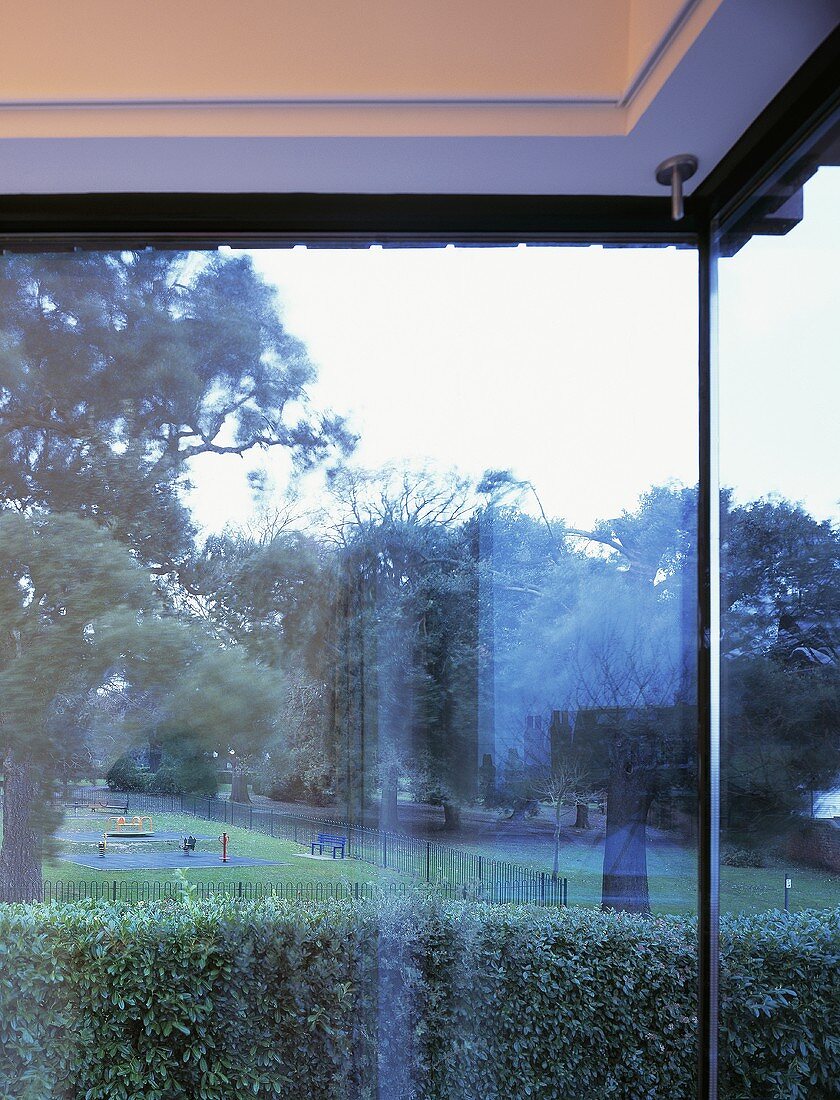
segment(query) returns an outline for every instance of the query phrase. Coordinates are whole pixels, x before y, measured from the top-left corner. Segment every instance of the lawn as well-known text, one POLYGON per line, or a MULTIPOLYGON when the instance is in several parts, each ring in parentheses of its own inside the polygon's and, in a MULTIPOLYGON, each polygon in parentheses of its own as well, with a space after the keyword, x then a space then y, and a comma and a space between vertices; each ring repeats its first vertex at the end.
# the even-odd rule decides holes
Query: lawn
MULTIPOLYGON (((306 847, 237 826, 222 825, 185 814, 163 813, 153 815, 155 831, 212 837, 199 841, 197 851, 219 853, 221 846, 216 838, 223 827, 230 835, 230 854, 276 861, 280 866, 216 866, 201 868, 190 865, 190 856, 178 862, 189 881, 197 883, 231 882, 249 884, 333 883, 388 886, 414 883, 412 877, 356 860, 313 860, 305 857, 306 847)), ((784 876, 791 875, 790 910, 833 907, 840 904, 840 876, 770 860, 765 868, 721 868, 721 911, 735 913, 756 913, 784 906, 784 876)), ((696 911, 696 855, 690 848, 654 832, 647 847, 651 903, 655 913, 687 914, 696 911)), ((596 828, 582 835, 566 830, 560 853, 561 874, 569 880, 569 902, 573 905, 596 906, 600 904, 603 854, 603 829, 596 828)), ((504 828, 478 837, 452 838, 451 843, 462 850, 543 870, 551 869, 551 841, 543 835, 505 835, 504 828)), ((112 845, 102 866, 87 867, 51 857, 44 861, 43 879, 53 882, 116 880, 121 883, 153 883, 177 879, 179 872, 171 867, 120 871, 120 849, 112 845)), ((64 833, 98 831, 113 821, 102 815, 67 815, 60 831, 64 833)), ((57 841, 57 851, 97 852, 95 842, 57 841)), ((177 852, 177 841, 134 842, 147 849, 177 852)))
MULTIPOLYGON (((840 905, 840 876, 816 869, 793 865, 769 857, 765 868, 721 867, 721 911, 733 913, 757 913, 784 906, 784 881, 786 874, 792 875, 793 885, 790 895, 790 910, 796 911, 808 908, 832 908, 840 905)), ((685 914, 696 912, 697 868, 695 851, 651 829, 647 853, 651 905, 655 913, 685 914)), ((570 905, 600 906, 604 847, 604 831, 597 828, 582 834, 565 829, 560 851, 560 874, 568 879, 570 905)), ((551 838, 536 834, 505 837, 503 829, 479 838, 452 839, 452 843, 464 850, 542 870, 550 869, 553 849, 551 838)))

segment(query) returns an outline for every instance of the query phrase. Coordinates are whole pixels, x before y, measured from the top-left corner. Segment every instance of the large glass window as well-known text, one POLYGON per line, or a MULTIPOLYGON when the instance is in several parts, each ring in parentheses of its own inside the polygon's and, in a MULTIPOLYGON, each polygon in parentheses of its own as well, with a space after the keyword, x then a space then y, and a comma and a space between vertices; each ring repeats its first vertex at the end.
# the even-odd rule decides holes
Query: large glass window
POLYGON ((724 920, 722 1097, 742 1097, 749 1077, 736 1054, 738 1023, 754 1015, 753 1043, 766 1031, 775 1035, 784 1061, 773 1067, 757 1055, 753 1079, 766 1081, 767 1096, 836 1096, 837 1081, 830 1054, 837 1037, 825 1007, 837 1004, 836 971, 827 945, 835 941, 840 888, 840 493, 838 486, 837 416, 840 405, 840 341, 836 322, 840 305, 840 176, 836 127, 773 176, 725 226, 719 241, 723 256, 719 264, 721 528, 721 906, 724 913, 753 914, 776 910, 776 917, 750 926, 755 951, 765 958, 765 979, 757 985, 731 942, 736 926, 724 920))
POLYGON ((53 901, 53 909, 4 910, 2 937, 22 968, 17 1013, 6 1016, 5 1087, 68 1097, 62 1076, 75 1058, 90 1096, 220 1096, 234 1077, 256 1095, 442 1096, 557 1095, 558 1082, 602 1096, 690 1095, 694 1076, 695 966, 691 914, 696 910, 696 522, 697 478, 696 253, 681 249, 519 248, 86 253, 4 257, 0 269, 0 555, 4 779, 0 897, 13 902, 53 901), (65 997, 40 968, 59 958, 65 997))

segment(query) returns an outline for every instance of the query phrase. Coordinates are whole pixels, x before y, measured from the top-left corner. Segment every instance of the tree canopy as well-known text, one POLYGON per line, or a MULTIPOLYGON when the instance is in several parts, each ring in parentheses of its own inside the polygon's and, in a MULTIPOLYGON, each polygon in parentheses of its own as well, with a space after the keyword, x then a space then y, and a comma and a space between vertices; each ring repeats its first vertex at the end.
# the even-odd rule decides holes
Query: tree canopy
POLYGON ((257 448, 284 448, 299 469, 353 446, 341 418, 310 407, 307 388, 316 375, 304 348, 282 324, 275 291, 259 278, 249 259, 147 251, 6 256, 0 268, 0 519, 3 525, 3 608, 11 625, 3 667, 4 836, 1 860, 3 897, 37 895, 39 836, 35 818, 53 776, 71 748, 67 725, 52 721, 69 696, 98 688, 116 700, 114 713, 143 713, 147 736, 210 749, 234 739, 245 757, 269 737, 275 721, 277 685, 233 638, 212 638, 190 610, 188 597, 203 600, 195 585, 196 533, 183 498, 192 463, 206 455, 241 456, 257 448), (155 603, 149 579, 158 579, 155 603))

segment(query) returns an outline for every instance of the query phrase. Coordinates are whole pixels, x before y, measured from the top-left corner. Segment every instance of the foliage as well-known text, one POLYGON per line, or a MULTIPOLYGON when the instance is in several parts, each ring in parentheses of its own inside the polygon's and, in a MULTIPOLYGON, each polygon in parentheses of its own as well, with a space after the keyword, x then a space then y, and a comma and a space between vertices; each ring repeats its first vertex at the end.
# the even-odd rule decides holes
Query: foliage
POLYGON ((811 629, 832 631, 840 615, 840 587, 837 582, 840 565, 840 529, 828 522, 815 520, 801 506, 778 497, 758 500, 736 507, 724 493, 724 508, 721 515, 722 561, 723 652, 732 658, 769 652, 776 642, 779 620, 785 614, 810 625, 811 629))
POLYGON ((749 848, 745 848, 727 844, 721 851, 721 863, 726 866, 740 868, 748 867, 761 868, 765 866, 764 856, 759 852, 749 848))
POLYGON ((425 470, 382 470, 377 475, 353 469, 334 474, 331 483, 333 518, 330 536, 337 564, 337 626, 329 640, 336 662, 330 681, 333 712, 340 723, 332 746, 339 800, 362 807, 371 789, 380 788, 380 827, 399 828, 397 794, 400 780, 411 776, 416 786, 433 787, 444 807, 474 797, 478 664, 477 616, 478 590, 475 532, 467 518, 470 510, 467 487, 455 474, 444 477, 425 470))
POLYGON ((809 792, 832 787, 840 770, 840 666, 830 666, 806 670, 790 668, 769 656, 743 656, 725 663, 722 672, 724 715, 722 746, 725 786, 722 798, 726 824, 758 845, 785 832, 797 820, 796 813, 809 810, 809 792))
POLYGON ((265 772, 255 783, 256 793, 265 795, 273 800, 283 802, 300 802, 312 806, 329 806, 333 799, 333 792, 331 788, 332 772, 324 758, 320 744, 313 737, 306 747, 311 748, 313 755, 309 760, 295 752, 301 748, 300 742, 292 746, 292 752, 279 751, 272 754, 269 771, 265 772))
MULTIPOLYGON (((688 919, 647 920, 586 910, 540 911, 418 899, 376 904, 198 901, 187 893, 178 903, 145 907, 96 903, 0 908, 0 941, 5 946, 0 983, 0 1074, 8 1100, 117 1100, 222 1099, 234 1092, 268 1098, 401 1096, 409 1100, 493 1100, 514 1094, 547 1100, 559 1094, 685 1100, 694 1095, 696 1052, 696 926, 688 919)), ((829 1100, 840 1072, 834 1022, 840 981, 840 910, 725 920, 722 937, 722 1070, 724 1095, 775 1100, 829 1100)))
POLYGON ((218 773, 214 762, 206 753, 182 758, 175 757, 166 758, 154 777, 150 790, 159 793, 179 794, 183 793, 208 797, 216 795, 218 788, 218 773))
POLYGON ((72 515, 24 514, 0 511, 0 619, 5 627, 0 642, 0 695, 3 711, 0 726, 0 757, 4 771, 3 836, 0 851, 0 899, 11 901, 40 896, 40 861, 45 839, 56 825, 38 787, 56 776, 60 761, 78 758, 79 731, 75 716, 81 700, 106 679, 118 653, 105 641, 112 632, 125 636, 136 635, 149 603, 152 589, 126 548, 91 521, 72 515))
POLYGON ((256 447, 287 449, 296 465, 304 467, 350 440, 339 418, 314 412, 306 403, 307 388, 316 375, 303 346, 282 326, 274 290, 260 279, 248 257, 196 259, 174 252, 88 252, 70 255, 8 256, 0 272, 0 428, 0 501, 59 512, 77 512, 105 524, 163 576, 179 575, 189 561, 193 531, 176 483, 187 462, 201 455, 243 454, 256 447))
POLYGON ((56 711, 82 691, 100 683, 114 658, 114 650, 102 640, 114 630, 126 635, 136 632, 139 612, 151 602, 148 581, 127 550, 108 533, 87 520, 71 515, 23 515, 13 512, 0 512, 0 616, 5 628, 0 653, 0 692, 3 698, 3 743, 47 762, 63 745, 64 724, 55 721, 56 711))
POLYGON ((837 1011, 840 1004, 840 909, 824 912, 809 910, 791 917, 777 910, 759 918, 735 918, 725 922, 721 979, 721 1096, 777 1098, 788 1100, 821 1100, 835 1095, 840 1073, 840 1048, 837 1011))
POLYGON ((131 754, 126 754, 116 760, 107 773, 106 782, 111 790, 126 792, 145 792, 159 794, 194 794, 206 797, 215 795, 218 787, 215 765, 204 756, 183 758, 167 755, 157 770, 152 772, 137 765, 131 754))
MULTIPOLYGON (((182 253, 127 252, 45 256, 8 256, 0 271, 0 605, 5 641, 0 648, 0 693, 3 703, 2 757, 6 783, 0 895, 11 899, 38 896, 37 858, 46 822, 39 821, 50 781, 93 753, 84 706, 152 718, 147 731, 159 743, 172 742, 185 760, 235 740, 237 760, 243 767, 274 731, 275 683, 226 640, 212 645, 173 620, 176 614, 186 621, 200 609, 202 592, 195 586, 195 533, 183 493, 190 468, 210 456, 242 456, 256 449, 281 448, 298 472, 353 444, 340 418, 313 408, 306 393, 316 374, 301 343, 286 331, 279 314, 276 291, 259 277, 248 257, 188 256, 182 253), (139 631, 154 586, 171 619, 139 631)), ((169 789, 183 781, 163 773, 169 789)))
POLYGON ((106 774, 106 781, 110 790, 125 792, 142 792, 149 790, 150 773, 145 769, 140 768, 129 754, 125 754, 116 760, 106 774))

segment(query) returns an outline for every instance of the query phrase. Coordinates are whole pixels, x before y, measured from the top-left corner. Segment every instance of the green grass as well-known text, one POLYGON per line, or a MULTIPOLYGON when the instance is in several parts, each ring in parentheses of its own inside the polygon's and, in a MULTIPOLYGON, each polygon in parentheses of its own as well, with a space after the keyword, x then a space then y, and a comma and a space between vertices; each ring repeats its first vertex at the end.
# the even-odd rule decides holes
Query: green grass
POLYGON ((775 861, 772 865, 764 868, 739 868, 721 867, 721 909, 725 912, 759 913, 772 908, 782 908, 784 899, 784 880, 787 873, 792 879, 792 888, 790 896, 790 910, 795 911, 811 908, 834 908, 840 905, 840 875, 775 861))
MULTIPOLYGON (((153 815, 156 830, 209 835, 212 841, 199 841, 199 848, 221 850, 216 837, 224 829, 230 834, 231 854, 281 861, 285 866, 191 868, 185 857, 183 872, 191 882, 296 883, 413 883, 413 878, 356 860, 316 861, 300 857, 305 847, 239 827, 174 813, 153 815)), ((793 878, 789 907, 794 911, 810 908, 831 908, 840 904, 840 876, 813 869, 769 860, 767 868, 721 868, 721 910, 726 913, 757 913, 783 906, 785 874, 793 878)), ((654 838, 648 844, 648 865, 651 902, 655 913, 688 914, 696 911, 696 858, 693 850, 668 839, 654 838)), ((561 874, 569 880, 569 900, 572 905, 596 906, 600 905, 603 855, 603 834, 595 830, 562 843, 560 855, 561 874)), ((470 840, 453 838, 453 845, 474 853, 543 870, 550 870, 551 843, 539 837, 486 837, 470 840)), ((59 882, 114 879, 129 883, 163 882, 174 878, 178 872, 168 868, 120 871, 116 853, 101 870, 54 859, 44 860, 44 879, 59 882)), ((111 820, 97 815, 75 817, 68 815, 60 831, 95 831, 111 820)), ((58 841, 59 850, 96 850, 94 843, 75 845, 58 841)), ((171 851, 175 842, 159 842, 171 851)))
MULTIPOLYGON (((155 831, 211 836, 212 840, 198 842, 199 850, 221 852, 221 845, 216 838, 223 829, 230 835, 229 854, 281 861, 286 865, 245 867, 220 865, 212 868, 191 868, 188 857, 184 857, 183 872, 191 882, 202 883, 229 881, 251 883, 329 882, 390 884, 412 882, 408 877, 355 860, 313 860, 301 857, 308 849, 293 842, 274 838, 236 826, 222 825, 184 814, 163 813, 152 815, 155 831)), ((58 859, 46 859, 43 866, 43 879, 55 882, 87 881, 117 878, 120 883, 139 883, 162 882, 176 878, 178 872, 171 868, 119 871, 119 851, 112 847, 112 853, 101 869, 82 866, 58 859)), ((76 817, 68 815, 60 829, 61 833, 88 832, 112 825, 112 819, 102 814, 76 817)), ((96 852, 96 843, 56 841, 58 850, 96 852)), ((171 851, 177 846, 175 841, 135 841, 129 842, 171 851)))
MULTIPOLYGON (((790 873, 793 883, 789 908, 794 911, 810 908, 832 908, 840 905, 840 875, 769 859, 765 868, 721 867, 721 911, 732 913, 757 913, 784 906, 784 877, 790 873)), ((696 851, 667 839, 651 838, 648 842, 647 858, 651 904, 654 912, 661 914, 688 914, 696 912, 697 870, 696 851)), ((600 906, 604 845, 602 831, 593 830, 562 842, 560 850, 560 874, 568 879, 570 905, 600 906)), ((453 840, 453 844, 468 851, 542 870, 550 869, 553 849, 550 838, 520 837, 504 840, 496 837, 477 840, 453 840)))

